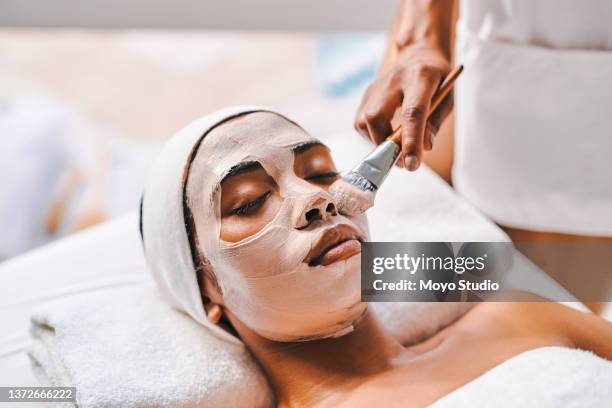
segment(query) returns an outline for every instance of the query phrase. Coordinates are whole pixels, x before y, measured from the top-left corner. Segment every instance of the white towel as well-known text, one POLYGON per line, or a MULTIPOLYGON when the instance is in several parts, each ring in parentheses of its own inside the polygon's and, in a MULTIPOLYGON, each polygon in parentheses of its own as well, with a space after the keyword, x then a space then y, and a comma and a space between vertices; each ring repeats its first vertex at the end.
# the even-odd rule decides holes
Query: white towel
POLYGON ((272 405, 272 396, 265 378, 248 352, 244 347, 223 341, 188 316, 162 301, 156 288, 148 285, 136 285, 97 291, 94 293, 74 296, 55 301, 33 316, 31 332, 34 342, 29 354, 35 374, 41 383, 56 386, 73 386, 77 388, 77 406, 82 408, 97 407, 186 407, 204 403, 205 407, 268 407, 272 405))
POLYGON ((7 259, 50 239, 44 227, 44 221, 50 202, 66 164, 68 153, 63 138, 69 115, 65 107, 50 98, 33 94, 20 94, 16 95, 0 95, 0 173, 4 175, 0 188, 0 219, 2 219, 2 234, 0 234, 0 260, 7 259))
POLYGON ((555 408, 560 407, 569 408, 608 407, 612 405, 612 362, 585 351, 558 347, 545 347, 525 352, 510 359, 471 382, 442 398, 431 406, 437 408, 485 407, 497 408, 513 407, 531 408, 555 408))

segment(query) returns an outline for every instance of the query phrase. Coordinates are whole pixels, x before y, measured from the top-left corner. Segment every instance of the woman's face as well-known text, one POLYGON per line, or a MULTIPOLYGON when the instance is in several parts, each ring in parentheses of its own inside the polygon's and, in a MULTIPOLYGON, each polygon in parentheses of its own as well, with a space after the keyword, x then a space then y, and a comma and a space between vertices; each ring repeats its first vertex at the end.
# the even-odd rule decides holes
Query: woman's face
POLYGON ((259 112, 241 116, 219 125, 204 138, 192 163, 187 184, 188 202, 194 217, 199 251, 210 263, 221 289, 224 305, 249 328, 272 340, 289 341, 335 336, 350 331, 353 322, 362 315, 366 305, 360 302, 360 242, 368 238, 365 217, 347 217, 338 213, 328 188, 339 176, 327 148, 294 124, 273 113, 259 112))

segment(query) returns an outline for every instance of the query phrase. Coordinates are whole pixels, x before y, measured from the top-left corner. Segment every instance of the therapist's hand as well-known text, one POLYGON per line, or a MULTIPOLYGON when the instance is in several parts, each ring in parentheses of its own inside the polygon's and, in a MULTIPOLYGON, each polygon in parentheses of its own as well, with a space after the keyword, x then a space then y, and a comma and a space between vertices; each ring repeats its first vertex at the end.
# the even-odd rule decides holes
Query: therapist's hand
POLYGON ((401 166, 413 171, 418 168, 422 160, 423 151, 432 149, 436 134, 445 118, 451 113, 453 106, 453 96, 451 92, 433 113, 428 117, 431 101, 438 87, 452 68, 445 52, 434 45, 426 43, 418 43, 405 46, 399 50, 392 60, 383 68, 374 81, 366 90, 356 116, 355 127, 361 134, 376 144, 380 143, 393 133, 392 120, 397 111, 399 122, 402 127, 402 150, 397 162, 401 166))

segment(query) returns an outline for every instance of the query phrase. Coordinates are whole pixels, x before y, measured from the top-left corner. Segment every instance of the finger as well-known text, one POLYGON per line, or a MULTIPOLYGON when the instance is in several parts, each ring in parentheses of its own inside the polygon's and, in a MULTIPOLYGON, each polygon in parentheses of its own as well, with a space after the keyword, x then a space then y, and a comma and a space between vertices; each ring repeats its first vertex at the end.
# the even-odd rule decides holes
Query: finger
POLYGON ((445 119, 449 116, 452 111, 454 104, 454 98, 452 90, 429 117, 425 134, 425 145, 424 143, 425 150, 431 150, 436 136, 445 119))
POLYGON ((387 111, 380 107, 375 110, 371 111, 366 114, 366 121, 370 138, 377 145, 383 142, 386 138, 392 131, 390 121, 392 116, 393 115, 389 116, 387 111))
POLYGON ((428 73, 419 72, 419 74, 414 76, 405 89, 411 89, 411 94, 405 94, 402 106, 401 123, 402 121, 402 150, 400 158, 404 160, 405 167, 409 170, 414 171, 419 167, 422 157, 424 136, 427 123, 427 118, 431 100, 437 88, 438 82, 438 78, 428 73))
POLYGON ((392 91, 387 88, 381 92, 372 106, 367 109, 365 117, 370 137, 375 144, 381 144, 392 132, 392 128, 391 121, 397 108, 401 106, 402 100, 401 91, 397 90, 392 91))
POLYGON ((402 160, 406 169, 410 171, 414 171, 419 167, 422 155, 423 145, 423 140, 425 128, 425 111, 426 107, 409 104, 405 104, 402 108, 402 150, 400 156, 400 160, 402 160))
POLYGON ((369 141, 370 141, 369 133, 368 132, 367 123, 365 119, 365 115, 363 112, 359 112, 357 117, 355 121, 355 128, 360 135, 369 141))

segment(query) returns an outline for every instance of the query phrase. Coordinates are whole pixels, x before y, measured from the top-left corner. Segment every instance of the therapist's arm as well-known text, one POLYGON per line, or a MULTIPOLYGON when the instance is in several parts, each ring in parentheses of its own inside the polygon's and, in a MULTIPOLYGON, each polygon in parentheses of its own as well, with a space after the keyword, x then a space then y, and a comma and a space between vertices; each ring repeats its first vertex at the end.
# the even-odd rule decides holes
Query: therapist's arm
POLYGON ((417 169, 421 163, 423 150, 432 150, 435 135, 443 121, 452 111, 453 96, 449 94, 428 121, 427 117, 432 98, 438 86, 451 69, 452 47, 454 36, 454 26, 457 18, 456 5, 457 0, 403 0, 390 32, 387 53, 375 80, 366 90, 356 116, 355 127, 363 135, 376 144, 380 143, 392 133, 392 119, 398 111, 398 123, 402 125, 402 152, 399 157, 398 164, 413 171, 417 169))

